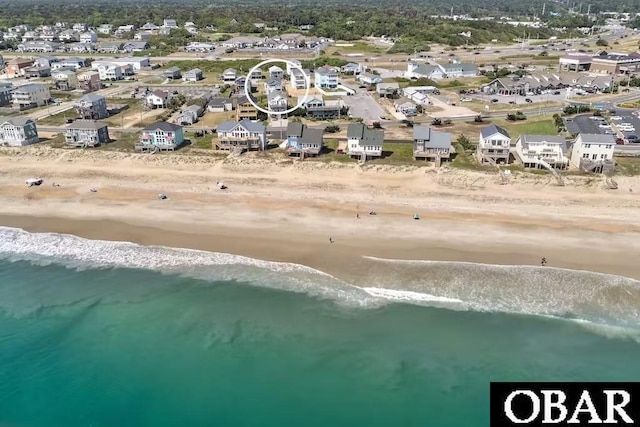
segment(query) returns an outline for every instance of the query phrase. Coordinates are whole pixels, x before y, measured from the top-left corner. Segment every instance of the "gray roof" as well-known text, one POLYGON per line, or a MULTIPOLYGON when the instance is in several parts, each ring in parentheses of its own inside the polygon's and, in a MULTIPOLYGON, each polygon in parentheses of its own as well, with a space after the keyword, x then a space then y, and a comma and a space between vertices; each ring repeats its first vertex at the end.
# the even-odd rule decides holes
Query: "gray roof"
POLYGON ((229 98, 219 97, 214 97, 209 101, 209 105, 214 106, 219 106, 221 107, 230 102, 231 102, 229 98))
POLYGON ((613 135, 605 134, 580 134, 581 139, 583 143, 600 144, 615 144, 615 139, 613 135))
POLYGON ((176 67, 171 67, 161 72, 164 73, 173 73, 180 72, 180 68, 176 67))
POLYGON ((544 142, 551 144, 556 144, 560 145, 563 153, 567 153, 567 147, 566 142, 564 137, 559 135, 520 135, 520 141, 523 148, 528 149, 529 147, 529 143, 544 142))
POLYGON ((42 90, 43 88, 47 88, 45 85, 36 83, 32 83, 28 84, 22 85, 15 89, 15 92, 27 91, 28 92, 39 90, 42 90))
POLYGON ((0 117, 0 125, 5 124, 3 123, 8 123, 14 126, 18 126, 21 127, 25 126, 28 122, 33 122, 33 120, 29 118, 17 117, 0 117))
POLYGON ((266 130, 265 126, 259 122, 254 122, 248 119, 244 119, 239 122, 228 121, 220 123, 216 128, 216 132, 227 132, 233 130, 236 126, 241 125, 249 131, 254 132, 265 132, 266 130))
POLYGON ((433 131, 430 127, 424 126, 414 126, 414 140, 423 140, 428 141, 424 144, 428 148, 450 148, 451 146, 452 134, 444 132, 433 131))
POLYGON ((187 73, 191 73, 195 74, 199 73, 203 73, 203 71, 202 70, 198 68, 193 68, 195 69, 192 69, 188 71, 187 72, 187 73))
POLYGON ((323 133, 324 133, 323 129, 309 128, 305 126, 303 130, 303 133, 300 139, 300 142, 310 144, 317 144, 321 145, 323 141, 323 133))
POLYGON ((287 136, 292 136, 301 137, 303 132, 304 127, 305 127, 303 123, 299 122, 295 122, 289 121, 287 127, 287 136))
POLYGON ((509 138, 509 136, 508 132, 504 129, 494 124, 492 124, 480 130, 482 138, 486 138, 498 133, 508 138, 509 138))
POLYGON ((153 124, 149 125, 144 128, 145 131, 152 131, 159 130, 175 132, 176 131, 182 129, 182 126, 162 121, 163 122, 157 122, 153 124))
POLYGON ((360 140, 360 144, 363 144, 377 146, 383 146, 384 134, 383 130, 371 129, 367 128, 364 124, 360 123, 353 123, 348 125, 347 132, 347 138, 354 138, 360 140))
POLYGON ((105 100, 105 97, 101 95, 95 94, 90 94, 92 93, 84 95, 81 99, 80 97, 80 101, 91 102, 97 102, 103 100, 105 100))
POLYGON ((188 111, 192 111, 198 113, 202 110, 202 107, 199 105, 195 104, 187 106, 184 110, 185 112, 188 111))
POLYGON ((95 130, 107 127, 107 124, 99 121, 89 120, 76 120, 71 124, 67 126, 67 129, 91 129, 95 130))
POLYGON ((286 95, 280 90, 275 90, 267 95, 267 99, 270 101, 278 97, 282 97, 286 99, 286 95))

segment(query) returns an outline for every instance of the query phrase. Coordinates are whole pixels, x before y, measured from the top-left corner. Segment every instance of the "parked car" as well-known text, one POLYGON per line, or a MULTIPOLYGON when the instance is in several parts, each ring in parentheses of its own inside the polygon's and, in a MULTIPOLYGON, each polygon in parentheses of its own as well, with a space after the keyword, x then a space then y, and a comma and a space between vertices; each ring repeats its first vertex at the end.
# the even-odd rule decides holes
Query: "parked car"
POLYGON ((527 98, 524 100, 528 103, 533 103, 533 100, 529 98, 527 98))
POLYGON ((555 91, 554 90, 553 95, 559 95, 562 93, 559 91, 555 91))
POLYGON ((631 134, 633 135, 628 135, 626 138, 629 143, 635 143, 640 142, 640 140, 637 135, 631 134))
POLYGON ((514 101, 509 101, 509 104, 515 105, 517 103, 514 101))
POLYGON ((497 103, 500 101, 497 99, 492 99, 491 102, 493 103, 497 103))
POLYGON ((611 116, 611 120, 613 120, 617 121, 622 120, 622 117, 618 116, 611 116))
POLYGON ((623 145, 625 144, 624 139, 620 138, 617 138, 616 140, 616 144, 619 145, 623 145))
POLYGON ((611 129, 611 126, 607 124, 601 124, 600 123, 599 128, 604 129, 611 129))
POLYGON ((472 100, 472 98, 464 97, 459 100, 462 102, 471 102, 472 100))

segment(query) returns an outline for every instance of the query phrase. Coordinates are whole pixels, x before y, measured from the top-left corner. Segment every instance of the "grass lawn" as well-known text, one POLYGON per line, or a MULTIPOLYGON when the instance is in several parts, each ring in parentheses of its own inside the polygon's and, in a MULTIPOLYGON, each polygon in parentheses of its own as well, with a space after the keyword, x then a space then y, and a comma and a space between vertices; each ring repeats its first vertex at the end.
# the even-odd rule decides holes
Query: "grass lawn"
POLYGON ((616 166, 615 169, 616 173, 629 176, 640 175, 640 157, 636 156, 633 157, 622 156, 618 157, 615 157, 616 166))
POLYGON ((507 121, 506 119, 496 119, 492 120, 495 124, 504 128, 508 132, 513 140, 522 134, 551 135, 557 135, 558 133, 552 118, 536 118, 528 119, 524 121, 514 122, 507 121))
POLYGON ((190 147, 202 149, 212 149, 212 140, 213 136, 211 133, 201 136, 197 136, 193 133, 189 132, 185 134, 185 139, 188 139, 191 143, 190 147))
MULTIPOLYGON (((129 121, 133 115, 137 114, 139 115, 142 110, 141 101, 137 100, 137 102, 128 104, 131 106, 129 108, 124 110, 119 113, 102 120, 104 122, 112 126, 121 127, 123 123, 123 117, 125 125, 128 119, 129 121)), ((127 100, 121 100, 124 102, 119 102, 117 103, 125 104, 127 100)), ((130 101, 136 101, 135 99, 130 101)))
POLYGON ((332 55, 335 53, 343 54, 360 53, 367 53, 378 54, 383 53, 389 48, 379 47, 374 45, 366 42, 360 41, 356 41, 352 42, 338 42, 338 44, 353 44, 353 46, 331 46, 325 49, 325 55, 332 55))
POLYGON ((66 118, 76 119, 76 115, 73 109, 71 109, 60 113, 43 118, 37 121, 37 125, 48 125, 61 126, 66 124, 66 118))
POLYGON ((215 127, 221 123, 225 121, 235 121, 235 112, 231 111, 225 112, 208 112, 204 114, 195 125, 196 126, 210 127, 215 127))
POLYGON ((327 161, 334 161, 348 163, 356 163, 357 159, 353 159, 345 154, 337 154, 336 151, 339 145, 339 141, 335 139, 324 139, 324 145, 325 149, 323 154, 318 157, 318 160, 327 161))
POLYGON ((110 133, 110 137, 114 140, 109 144, 105 144, 97 148, 98 149, 108 151, 114 151, 131 152, 135 151, 135 144, 139 138, 139 133, 110 133))

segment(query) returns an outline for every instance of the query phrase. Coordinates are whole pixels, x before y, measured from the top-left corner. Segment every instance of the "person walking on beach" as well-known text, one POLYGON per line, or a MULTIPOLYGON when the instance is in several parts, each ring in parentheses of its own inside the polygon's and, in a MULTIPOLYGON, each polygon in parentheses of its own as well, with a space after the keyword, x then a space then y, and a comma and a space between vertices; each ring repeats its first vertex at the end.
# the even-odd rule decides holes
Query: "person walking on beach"
POLYGON ((334 242, 334 241, 332 237, 329 237, 329 241, 332 245, 334 242))
POLYGON ((357 220, 358 219, 360 219, 360 217, 358 213, 356 215, 357 220))
POLYGON ((541 264, 542 266, 546 266, 547 262, 546 258, 544 256, 541 260, 541 264))

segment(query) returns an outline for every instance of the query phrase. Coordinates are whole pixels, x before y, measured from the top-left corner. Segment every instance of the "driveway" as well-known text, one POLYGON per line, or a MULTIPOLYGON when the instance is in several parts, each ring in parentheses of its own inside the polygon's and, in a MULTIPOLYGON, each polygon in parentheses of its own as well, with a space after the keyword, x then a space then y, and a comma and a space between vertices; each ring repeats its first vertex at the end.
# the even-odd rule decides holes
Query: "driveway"
POLYGON ((361 117, 365 122, 370 121, 380 121, 382 117, 388 116, 386 112, 378 103, 375 98, 379 95, 373 93, 357 93, 351 96, 346 96, 342 98, 343 101, 349 108, 350 115, 354 117, 361 117))

